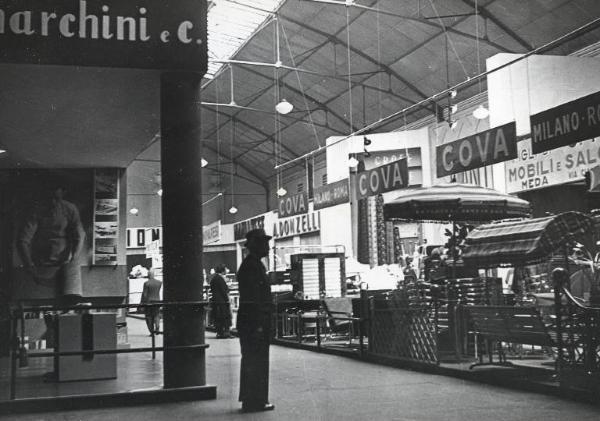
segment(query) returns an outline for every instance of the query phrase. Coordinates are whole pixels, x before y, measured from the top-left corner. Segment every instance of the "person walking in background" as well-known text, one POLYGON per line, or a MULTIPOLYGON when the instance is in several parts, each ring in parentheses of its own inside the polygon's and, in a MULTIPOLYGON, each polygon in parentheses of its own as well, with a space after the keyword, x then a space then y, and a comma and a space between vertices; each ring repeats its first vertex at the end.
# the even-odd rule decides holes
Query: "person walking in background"
POLYGON ((240 340, 241 354, 240 394, 239 399, 242 403, 242 412, 253 412, 273 410, 274 406, 268 401, 269 387, 269 352, 272 305, 270 286, 266 270, 260 259, 268 255, 270 236, 266 235, 264 229, 254 229, 247 233, 245 246, 249 252, 239 268, 237 275, 239 286, 240 303, 238 311, 237 328, 240 340))
MULTIPOLYGON (((155 278, 155 269, 151 268, 148 272, 148 280, 144 282, 142 294, 140 302, 142 304, 157 302, 160 302, 160 290, 163 283, 155 278)), ((160 333, 160 307, 146 307, 144 309, 145 319, 150 335, 160 333)))
POLYGON ((215 268, 215 272, 210 281, 211 299, 211 306, 216 333, 217 333, 216 338, 230 338, 230 329, 232 322, 228 287, 225 278, 226 268, 224 264, 220 264, 215 268))

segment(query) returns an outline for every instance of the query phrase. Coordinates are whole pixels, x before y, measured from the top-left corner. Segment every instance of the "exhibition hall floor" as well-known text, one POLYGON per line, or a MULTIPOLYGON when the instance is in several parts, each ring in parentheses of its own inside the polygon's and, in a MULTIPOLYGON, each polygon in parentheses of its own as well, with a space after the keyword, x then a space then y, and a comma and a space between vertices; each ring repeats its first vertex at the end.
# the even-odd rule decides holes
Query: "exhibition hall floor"
MULTIPOLYGON (((546 421, 567 419, 596 420, 600 418, 600 407, 543 395, 482 384, 445 376, 434 375, 377 365, 348 358, 277 346, 271 347, 271 400, 277 407, 272 413, 240 414, 237 399, 239 372, 239 344, 237 339, 215 340, 213 332, 208 332, 207 377, 208 383, 217 386, 217 399, 213 400, 127 407, 2 416, 0 420, 88 420, 92 421, 119 420, 195 420, 199 418, 214 420, 352 420, 363 421, 375 417, 379 420, 474 420, 503 421, 521 419, 542 419, 546 421)), ((120 356, 118 380, 58 384, 46 383, 62 393, 102 392, 112 387, 124 387, 120 390, 141 389, 159 385, 162 381, 160 353, 153 362, 150 354, 120 356)), ((146 346, 149 342, 144 321, 128 318, 131 346, 146 346)), ((23 397, 29 380, 19 378, 17 397, 23 397)))

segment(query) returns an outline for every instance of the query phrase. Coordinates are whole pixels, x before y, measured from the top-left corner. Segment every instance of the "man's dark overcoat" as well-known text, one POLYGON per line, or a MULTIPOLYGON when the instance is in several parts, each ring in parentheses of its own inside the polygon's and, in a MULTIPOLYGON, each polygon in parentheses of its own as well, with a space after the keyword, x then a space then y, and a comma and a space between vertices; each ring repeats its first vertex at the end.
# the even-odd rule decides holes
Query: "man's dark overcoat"
POLYGON ((239 335, 242 355, 241 364, 240 389, 239 400, 249 406, 259 406, 268 403, 269 357, 269 347, 272 305, 271 292, 266 270, 259 258, 251 254, 244 259, 237 273, 240 301, 237 319, 237 330, 239 335))

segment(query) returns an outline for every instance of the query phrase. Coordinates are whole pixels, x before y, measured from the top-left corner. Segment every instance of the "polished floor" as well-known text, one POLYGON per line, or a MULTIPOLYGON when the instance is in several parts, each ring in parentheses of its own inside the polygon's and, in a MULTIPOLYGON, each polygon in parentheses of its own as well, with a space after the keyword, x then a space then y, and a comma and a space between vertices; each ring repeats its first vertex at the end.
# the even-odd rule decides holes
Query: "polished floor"
MULTIPOLYGON (((239 344, 236 339, 216 340, 213 333, 208 332, 207 339, 210 344, 207 360, 207 378, 209 383, 217 386, 217 400, 130 407, 72 411, 40 414, 0 416, 0 420, 57 421, 88 420, 92 421, 181 420, 318 420, 363 421, 372 419, 381 420, 484 420, 489 421, 526 420, 600 420, 600 406, 593 406, 544 395, 513 390, 447 377, 381 366, 342 357, 276 346, 271 347, 271 397, 277 408, 272 413, 240 414, 237 398, 239 371, 239 344)), ((129 356, 119 363, 119 379, 108 382, 130 389, 142 389, 160 383, 160 354, 154 362, 149 354, 140 354, 135 357, 129 356), (129 372, 122 371, 124 365, 129 372)), ((143 321, 129 318, 130 338, 133 347, 147 345, 149 340, 143 321)), ((105 381, 66 383, 64 387, 81 390, 90 387, 102 390, 107 386, 105 381)), ((21 392, 25 392, 26 379, 20 379, 21 392)))

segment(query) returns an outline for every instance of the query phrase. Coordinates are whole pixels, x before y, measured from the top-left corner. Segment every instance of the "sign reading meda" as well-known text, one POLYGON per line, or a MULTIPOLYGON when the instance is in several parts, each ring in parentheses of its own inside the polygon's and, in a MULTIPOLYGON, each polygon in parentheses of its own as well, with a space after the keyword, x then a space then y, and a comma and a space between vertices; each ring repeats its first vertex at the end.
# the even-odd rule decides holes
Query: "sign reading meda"
POLYGON ((329 184, 315 188, 313 196, 313 209, 317 210, 349 202, 349 187, 348 178, 329 184))
POLYGON ((356 178, 356 189, 358 196, 358 200, 381 193, 407 187, 408 185, 408 170, 406 157, 387 165, 374 168, 370 170, 359 173, 356 178))
POLYGON ((278 239, 297 235, 301 235, 320 231, 320 212, 310 212, 310 213, 282 219, 280 219, 273 224, 273 238, 278 239))
POLYGON ((216 242, 221 239, 221 224, 220 220, 217 221, 203 227, 203 244, 208 244, 216 242))
POLYGON ((536 154, 563 146, 569 145, 584 140, 593 138, 600 135, 600 91, 531 116, 530 120, 532 141, 532 152, 536 154))
POLYGON ((188 71, 205 73, 207 66, 207 2, 203 0, 180 0, 176 1, 150 0, 125 1, 121 0, 3 0, 0 4, 0 62, 65 65, 118 67, 188 71))
POLYGON ((278 214, 279 218, 291 216, 306 213, 308 212, 308 195, 305 191, 294 195, 287 195, 284 197, 279 199, 278 210, 278 214))
POLYGON ((251 231, 251 230, 260 228, 265 229, 265 217, 266 216, 262 215, 257 217, 240 222, 234 224, 234 240, 237 241, 244 239, 247 232, 251 231))
POLYGON ((507 192, 513 193, 541 188, 576 181, 583 180, 586 172, 600 163, 600 141, 592 139, 559 148, 540 154, 532 154, 531 139, 519 142, 518 158, 506 163, 506 184, 507 192))
POLYGON ((516 126, 515 121, 501 126, 497 127, 448 143, 437 146, 436 150, 437 164, 437 178, 462 172, 513 159, 517 157, 516 126))

